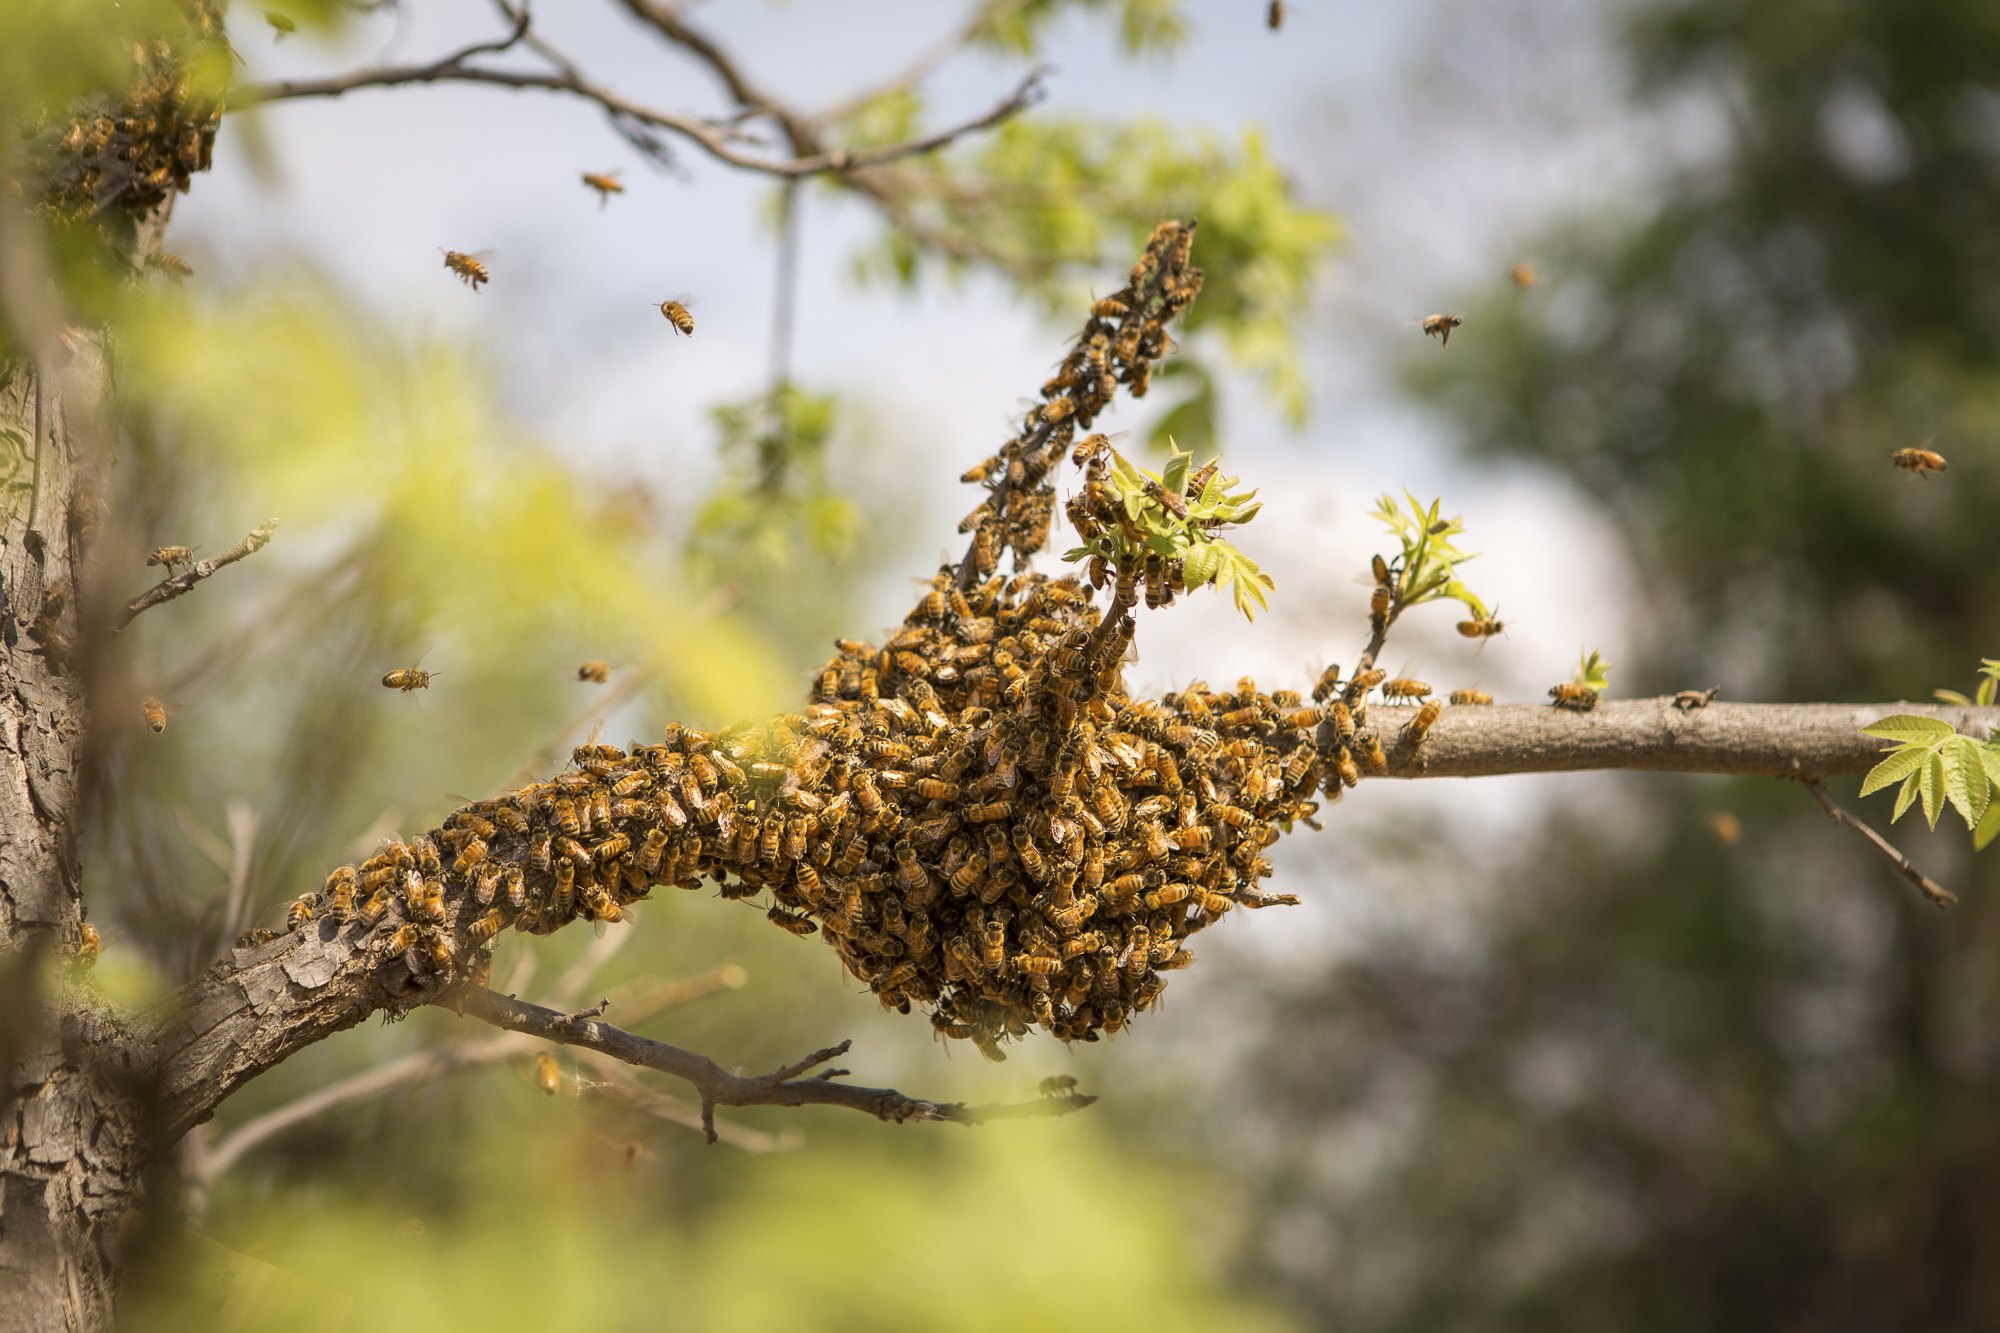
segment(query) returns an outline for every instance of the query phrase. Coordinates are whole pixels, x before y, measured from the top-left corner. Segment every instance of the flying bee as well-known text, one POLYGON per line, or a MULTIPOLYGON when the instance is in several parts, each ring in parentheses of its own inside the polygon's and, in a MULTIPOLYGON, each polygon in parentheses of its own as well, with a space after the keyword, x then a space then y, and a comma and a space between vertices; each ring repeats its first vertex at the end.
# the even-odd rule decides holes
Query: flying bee
POLYGON ((625 188, 618 178, 619 172, 582 173, 581 180, 588 187, 598 192, 600 196, 600 208, 606 206, 611 195, 624 193, 625 188))
POLYGON ((1455 314, 1433 314, 1419 321, 1426 336, 1436 336, 1440 338, 1442 346, 1447 346, 1450 333, 1462 325, 1463 321, 1461 317, 1455 314))
POLYGON ((142 713, 146 724, 153 733, 158 734, 165 730, 168 708, 158 698, 148 697, 142 700, 142 713))
POLYGON ((1947 469, 1946 459, 1940 454, 1924 448, 1903 448, 1892 453, 1892 462, 1896 467, 1910 471, 1927 481, 1931 472, 1941 473, 1947 469))
POLYGON ((601 684, 608 682, 611 668, 607 662, 593 659, 582 663, 577 670, 577 680, 601 684))
POLYGON ((1595 708, 1600 698, 1599 692, 1586 686, 1573 683, 1566 683, 1550 687, 1549 693, 1554 707, 1577 712, 1588 712, 1595 708))
POLYGON ((1484 617, 1458 622, 1456 628, 1458 633, 1465 638, 1483 641, 1504 632, 1505 622, 1493 616, 1484 617))
POLYGON ((1463 689, 1450 692, 1449 703, 1458 706, 1491 706, 1494 700, 1489 693, 1473 689, 1463 689))
POLYGON ((382 686, 406 693, 419 689, 427 689, 434 675, 442 673, 428 672, 412 667, 389 672, 382 679, 382 686))
POLYGON ((1384 682, 1381 686, 1381 693, 1384 699, 1417 699, 1425 697, 1431 693, 1429 684, 1409 678, 1399 678, 1384 682))
POLYGON ((492 251, 486 250, 470 254, 453 251, 443 251, 445 267, 477 293, 482 284, 490 281, 490 272, 484 260, 492 255, 492 251))
POLYGON ((1267 28, 1273 31, 1281 29, 1286 13, 1283 0, 1270 0, 1267 10, 1266 18, 1267 28))
POLYGON ((554 1096, 560 1091, 561 1083, 560 1067, 555 1057, 547 1052, 535 1056, 533 1068, 533 1075, 536 1084, 545 1095, 554 1096))
POLYGON ((190 564, 193 550, 198 549, 181 546, 163 546, 152 551, 145 562, 147 566, 163 566, 171 577, 174 566, 190 564))
POLYGON ((1423 704, 1416 716, 1403 729, 1413 745, 1421 744, 1428 731, 1442 713, 1443 707, 1437 700, 1431 699, 1423 704))
POLYGON ((691 336, 694 330, 694 321, 685 304, 686 297, 661 302, 658 308, 678 335, 691 336))

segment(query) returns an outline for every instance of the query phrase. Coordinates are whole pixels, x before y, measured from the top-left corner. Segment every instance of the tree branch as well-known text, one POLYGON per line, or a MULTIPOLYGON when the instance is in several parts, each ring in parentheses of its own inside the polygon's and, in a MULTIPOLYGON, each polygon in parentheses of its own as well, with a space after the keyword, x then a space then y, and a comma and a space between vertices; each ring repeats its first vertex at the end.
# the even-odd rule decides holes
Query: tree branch
POLYGON ((1872 828, 1832 800, 1816 778, 1803 779, 1803 785, 1833 820, 1859 833, 1887 858, 1904 877, 1908 880, 1930 901, 1941 909, 1951 906, 1958 901, 1957 897, 1921 873, 1908 858, 1872 828))
POLYGON ((179 575, 165 579, 128 603, 114 622, 111 632, 118 635, 139 613, 183 595, 227 565, 233 564, 262 549, 274 536, 278 521, 274 518, 249 533, 243 541, 219 555, 197 562, 179 575))
MULTIPOLYGON (((1647 770, 1797 778, 1863 772, 1879 761, 1888 743, 1859 733, 1861 728, 1888 715, 1907 713, 1939 718, 1963 733, 1982 739, 2000 725, 2000 709, 1923 704, 1712 704, 1683 711, 1664 695, 1654 699, 1603 702, 1586 714, 1540 705, 1447 707, 1420 744, 1413 744, 1402 728, 1416 715, 1416 707, 1370 703, 1367 719, 1390 760, 1387 776, 1399 778, 1471 777, 1586 770, 1647 770)), ((1329 723, 1319 736, 1323 748, 1333 742, 1329 723)))
POLYGON ((847 1041, 763 1076, 732 1075, 707 1057, 635 1035, 595 1020, 572 1021, 562 1013, 480 990, 464 997, 463 1012, 496 1026, 599 1052, 623 1063, 667 1073, 692 1084, 701 1095, 703 1120, 711 1143, 717 1140, 711 1122, 715 1106, 777 1105, 781 1106, 832 1105, 863 1111, 888 1121, 937 1120, 976 1125, 986 1120, 1067 1113, 1093 1103, 1094 1097, 1047 1098, 1035 1103, 977 1107, 917 1100, 894 1090, 859 1087, 821 1078, 801 1078, 805 1072, 847 1052, 847 1041))
MULTIPOLYGON (((595 103, 616 119, 684 136, 720 162, 781 177, 852 172, 927 153, 1004 121, 1040 100, 1043 68, 1032 71, 1010 95, 981 116, 919 139, 853 152, 820 149, 810 127, 795 113, 773 111, 794 143, 793 157, 777 160, 744 152, 734 146, 741 136, 731 128, 637 103, 591 80, 545 42, 530 41, 536 51, 558 67, 552 72, 502 70, 463 63, 470 54, 510 47, 516 39, 469 48, 429 64, 375 67, 318 79, 276 80, 237 88, 233 100, 239 105, 312 97, 336 97, 359 88, 442 82, 469 82, 521 89, 539 89, 569 93, 595 103)), ((515 13, 518 29, 525 33, 525 9, 515 13)))

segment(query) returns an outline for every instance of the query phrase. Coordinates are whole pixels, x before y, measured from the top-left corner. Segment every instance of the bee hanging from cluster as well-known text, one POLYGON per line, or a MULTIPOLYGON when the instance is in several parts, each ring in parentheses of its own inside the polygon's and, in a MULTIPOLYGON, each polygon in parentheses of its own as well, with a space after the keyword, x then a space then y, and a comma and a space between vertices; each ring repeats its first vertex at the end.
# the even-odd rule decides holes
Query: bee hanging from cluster
POLYGON ((962 481, 985 484, 988 494, 960 524, 960 532, 973 534, 967 575, 985 579, 996 569, 1001 550, 1011 550, 1016 571, 1046 545, 1055 508, 1054 473, 1079 430, 1086 431, 1110 403, 1121 382, 1136 399, 1148 391, 1151 364, 1171 348, 1165 327, 1200 293, 1204 272, 1188 264, 1196 223, 1161 222, 1122 290, 1095 303, 1073 350, 1041 390, 1042 403, 1028 412, 1018 433, 995 454, 965 473, 962 481))

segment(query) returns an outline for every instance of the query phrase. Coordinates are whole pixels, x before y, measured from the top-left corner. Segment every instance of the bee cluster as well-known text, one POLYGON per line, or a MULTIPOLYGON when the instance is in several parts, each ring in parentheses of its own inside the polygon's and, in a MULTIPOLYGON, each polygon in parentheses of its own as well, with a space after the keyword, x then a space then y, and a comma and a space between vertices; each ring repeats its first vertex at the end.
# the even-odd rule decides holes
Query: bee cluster
POLYGON ((208 169, 223 109, 220 97, 199 88, 190 52, 201 58, 226 61, 229 57, 218 8, 198 1, 185 6, 188 35, 181 51, 163 40, 137 50, 133 82, 114 103, 101 105, 44 132, 39 166, 45 181, 41 207, 63 221, 85 219, 113 205, 137 214, 160 205, 172 190, 187 191, 192 173, 208 169))
POLYGON ((1078 580, 995 576, 960 594, 949 569, 883 648, 842 640, 806 707, 761 727, 711 734, 673 725, 663 744, 578 748, 571 772, 456 811, 441 828, 334 872, 324 890, 292 905, 293 929, 321 915, 395 930, 388 948, 441 980, 460 974, 452 921, 476 950, 506 926, 544 934, 578 918, 614 922, 655 886, 716 884, 725 899, 769 897, 768 918, 793 934, 824 937, 849 971, 892 1007, 931 1006, 936 1029, 1000 1059, 999 1042, 1038 1025, 1066 1040, 1094 1040, 1157 1001, 1167 972, 1192 962, 1185 941, 1235 907, 1295 902, 1256 887, 1272 868, 1262 853, 1292 821, 1311 819, 1324 770, 1310 733, 1325 714, 1288 692, 1261 694, 1249 679, 1227 694, 1196 685, 1156 702, 1129 698, 1120 666, 1134 634, 1129 608, 1106 622, 1078 580))
POLYGON ((1184 310, 1202 289, 1203 271, 1188 264, 1196 223, 1159 223, 1123 289, 1095 304, 1073 350, 1040 392, 1044 402, 1027 413, 1019 433, 996 453, 965 473, 962 481, 986 483, 989 495, 961 522, 959 530, 974 534, 967 574, 985 578, 995 570, 1002 547, 1012 549, 1016 571, 1047 544, 1055 506, 1053 477, 1078 428, 1085 429, 1108 406, 1121 382, 1136 399, 1148 391, 1151 364, 1171 348, 1164 325, 1184 310))

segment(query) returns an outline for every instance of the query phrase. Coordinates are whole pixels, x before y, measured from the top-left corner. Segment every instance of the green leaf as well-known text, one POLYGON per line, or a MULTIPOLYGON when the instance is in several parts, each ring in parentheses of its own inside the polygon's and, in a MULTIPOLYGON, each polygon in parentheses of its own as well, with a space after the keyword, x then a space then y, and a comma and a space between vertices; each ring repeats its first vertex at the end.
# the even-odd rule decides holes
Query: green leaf
POLYGON ((1861 729, 1863 734, 1879 738, 1895 740, 1926 741, 1956 734, 1953 727, 1940 719, 1920 715, 1900 714, 1885 717, 1861 729))
POLYGON ((1982 681, 1978 688, 1976 699, 1977 706, 1989 706, 1993 704, 1996 693, 1996 686, 2000 686, 2000 679, 1989 676, 1986 680, 1982 681))
POLYGON ((1975 851, 1982 850, 2000 835, 2000 802, 1991 802, 1973 837, 1975 851))
POLYGON ((1973 706, 1973 700, 1956 691, 1945 689, 1935 689, 1933 693, 1935 697, 1944 702, 1964 706, 1973 706))
POLYGON ((1955 736, 1941 748, 1938 757, 1943 766, 1945 795, 1964 820, 1969 830, 1976 829, 1987 808, 1990 783, 1982 763, 1979 743, 1963 736, 1955 736))
POLYGON ((1891 820, 1892 825, 1899 820, 1920 792, 1922 775, 1924 770, 1921 768, 1908 776, 1898 794, 1891 820))
POLYGON ((1930 752, 1928 747, 1911 746, 1895 750, 1868 772, 1859 794, 1865 796, 1906 778, 1924 763, 1930 752))
POLYGON ((2000 786, 2000 740, 1990 740, 1979 747, 1979 759, 1991 782, 2000 786))
POLYGON ((1934 829, 1941 811, 1945 793, 1946 778, 1945 765, 1941 752, 1933 752, 1929 758, 1929 762, 1919 770, 1920 787, 1924 814, 1929 826, 1934 829))
POLYGON ((1204 542, 1196 545, 1186 557, 1183 566, 1183 581, 1190 590, 1204 586, 1215 579, 1223 564, 1221 553, 1214 544, 1204 542))

